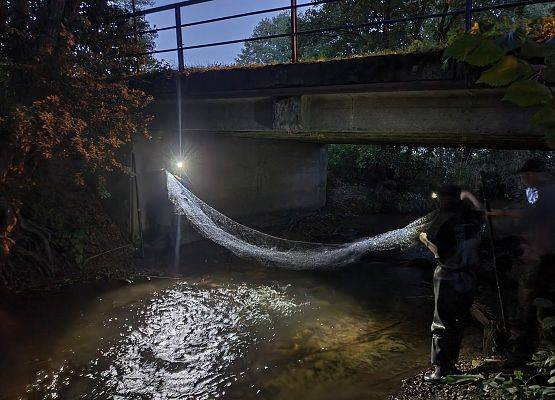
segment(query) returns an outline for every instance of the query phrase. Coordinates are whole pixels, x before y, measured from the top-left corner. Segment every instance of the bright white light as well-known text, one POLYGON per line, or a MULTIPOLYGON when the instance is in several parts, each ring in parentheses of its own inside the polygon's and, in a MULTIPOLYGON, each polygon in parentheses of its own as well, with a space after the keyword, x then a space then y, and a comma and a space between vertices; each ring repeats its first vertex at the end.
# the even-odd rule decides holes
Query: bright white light
POLYGON ((180 161, 176 163, 177 168, 182 169, 184 167, 184 163, 181 161, 180 161))
POLYGON ((538 201, 539 197, 539 192, 537 188, 533 187, 529 187, 525 189, 526 195, 526 197, 529 204, 534 204, 538 201))
POLYGON ((431 199, 436 199, 438 198, 438 194, 436 192, 432 192, 431 197, 433 198, 431 199))

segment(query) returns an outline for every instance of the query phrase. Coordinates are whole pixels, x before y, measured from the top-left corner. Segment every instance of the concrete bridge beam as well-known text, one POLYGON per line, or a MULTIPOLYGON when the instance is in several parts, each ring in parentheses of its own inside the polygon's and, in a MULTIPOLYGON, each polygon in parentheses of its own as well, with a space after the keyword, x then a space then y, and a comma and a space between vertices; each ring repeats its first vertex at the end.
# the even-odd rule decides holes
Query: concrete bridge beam
POLYGON ((138 77, 134 84, 152 94, 156 99, 154 112, 157 117, 152 129, 168 130, 167 121, 175 121, 176 99, 176 78, 181 80, 184 122, 183 133, 189 135, 211 134, 324 143, 384 144, 519 149, 548 149, 544 131, 529 121, 535 109, 518 107, 502 101, 504 89, 489 89, 472 84, 474 71, 464 70, 464 65, 454 64, 445 70, 441 53, 431 53, 376 56, 290 65, 274 65, 259 67, 191 71, 182 75, 158 75, 138 77))
POLYGON ((322 143, 393 144, 431 146, 517 149, 522 148, 541 149, 547 147, 542 130, 529 123, 534 110, 509 105, 501 102, 502 92, 498 90, 484 90, 459 89, 457 90, 324 94, 266 98, 212 99, 189 99, 184 102, 184 134, 195 136, 206 134, 226 135, 240 137, 275 139, 322 143))

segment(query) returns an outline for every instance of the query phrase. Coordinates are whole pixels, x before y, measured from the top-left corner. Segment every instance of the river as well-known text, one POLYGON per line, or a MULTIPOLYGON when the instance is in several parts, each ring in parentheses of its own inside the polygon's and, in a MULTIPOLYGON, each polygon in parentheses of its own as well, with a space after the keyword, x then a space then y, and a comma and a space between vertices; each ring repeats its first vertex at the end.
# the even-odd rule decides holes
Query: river
POLYGON ((419 282, 431 280, 430 272, 411 266, 364 262, 340 274, 310 274, 246 265, 218 265, 187 277, 147 280, 130 284, 99 283, 70 287, 57 294, 2 302, 0 306, 0 365, 1 399, 304 399, 383 399, 398 388, 401 379, 428 365, 431 301, 423 297, 430 293, 419 282))

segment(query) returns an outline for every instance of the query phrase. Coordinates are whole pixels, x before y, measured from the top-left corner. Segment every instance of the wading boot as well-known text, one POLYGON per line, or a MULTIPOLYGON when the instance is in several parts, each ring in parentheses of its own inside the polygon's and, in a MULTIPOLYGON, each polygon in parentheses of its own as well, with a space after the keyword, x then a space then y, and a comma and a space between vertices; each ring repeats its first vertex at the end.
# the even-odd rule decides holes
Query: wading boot
POLYGON ((455 367, 448 368, 444 367, 436 366, 434 370, 426 372, 423 377, 423 381, 430 383, 446 383, 446 377, 450 375, 460 375, 462 372, 455 367))
POLYGON ((445 381, 445 376, 446 376, 443 372, 441 367, 437 366, 436 366, 434 370, 426 372, 423 377, 424 382, 433 383, 444 383, 445 381))

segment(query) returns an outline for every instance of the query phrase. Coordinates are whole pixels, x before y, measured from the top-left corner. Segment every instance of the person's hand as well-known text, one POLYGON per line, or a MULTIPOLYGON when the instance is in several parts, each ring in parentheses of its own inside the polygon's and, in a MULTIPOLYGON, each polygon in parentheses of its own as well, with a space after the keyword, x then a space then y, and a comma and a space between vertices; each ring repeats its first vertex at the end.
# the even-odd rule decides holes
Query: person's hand
POLYGON ((464 201, 466 199, 470 201, 472 203, 476 210, 480 210, 483 208, 478 200, 471 192, 467 191, 461 191, 460 198, 460 199, 464 201))
POLYGON ((423 243, 425 244, 428 241, 427 234, 426 232, 421 232, 419 235, 419 240, 423 243))

